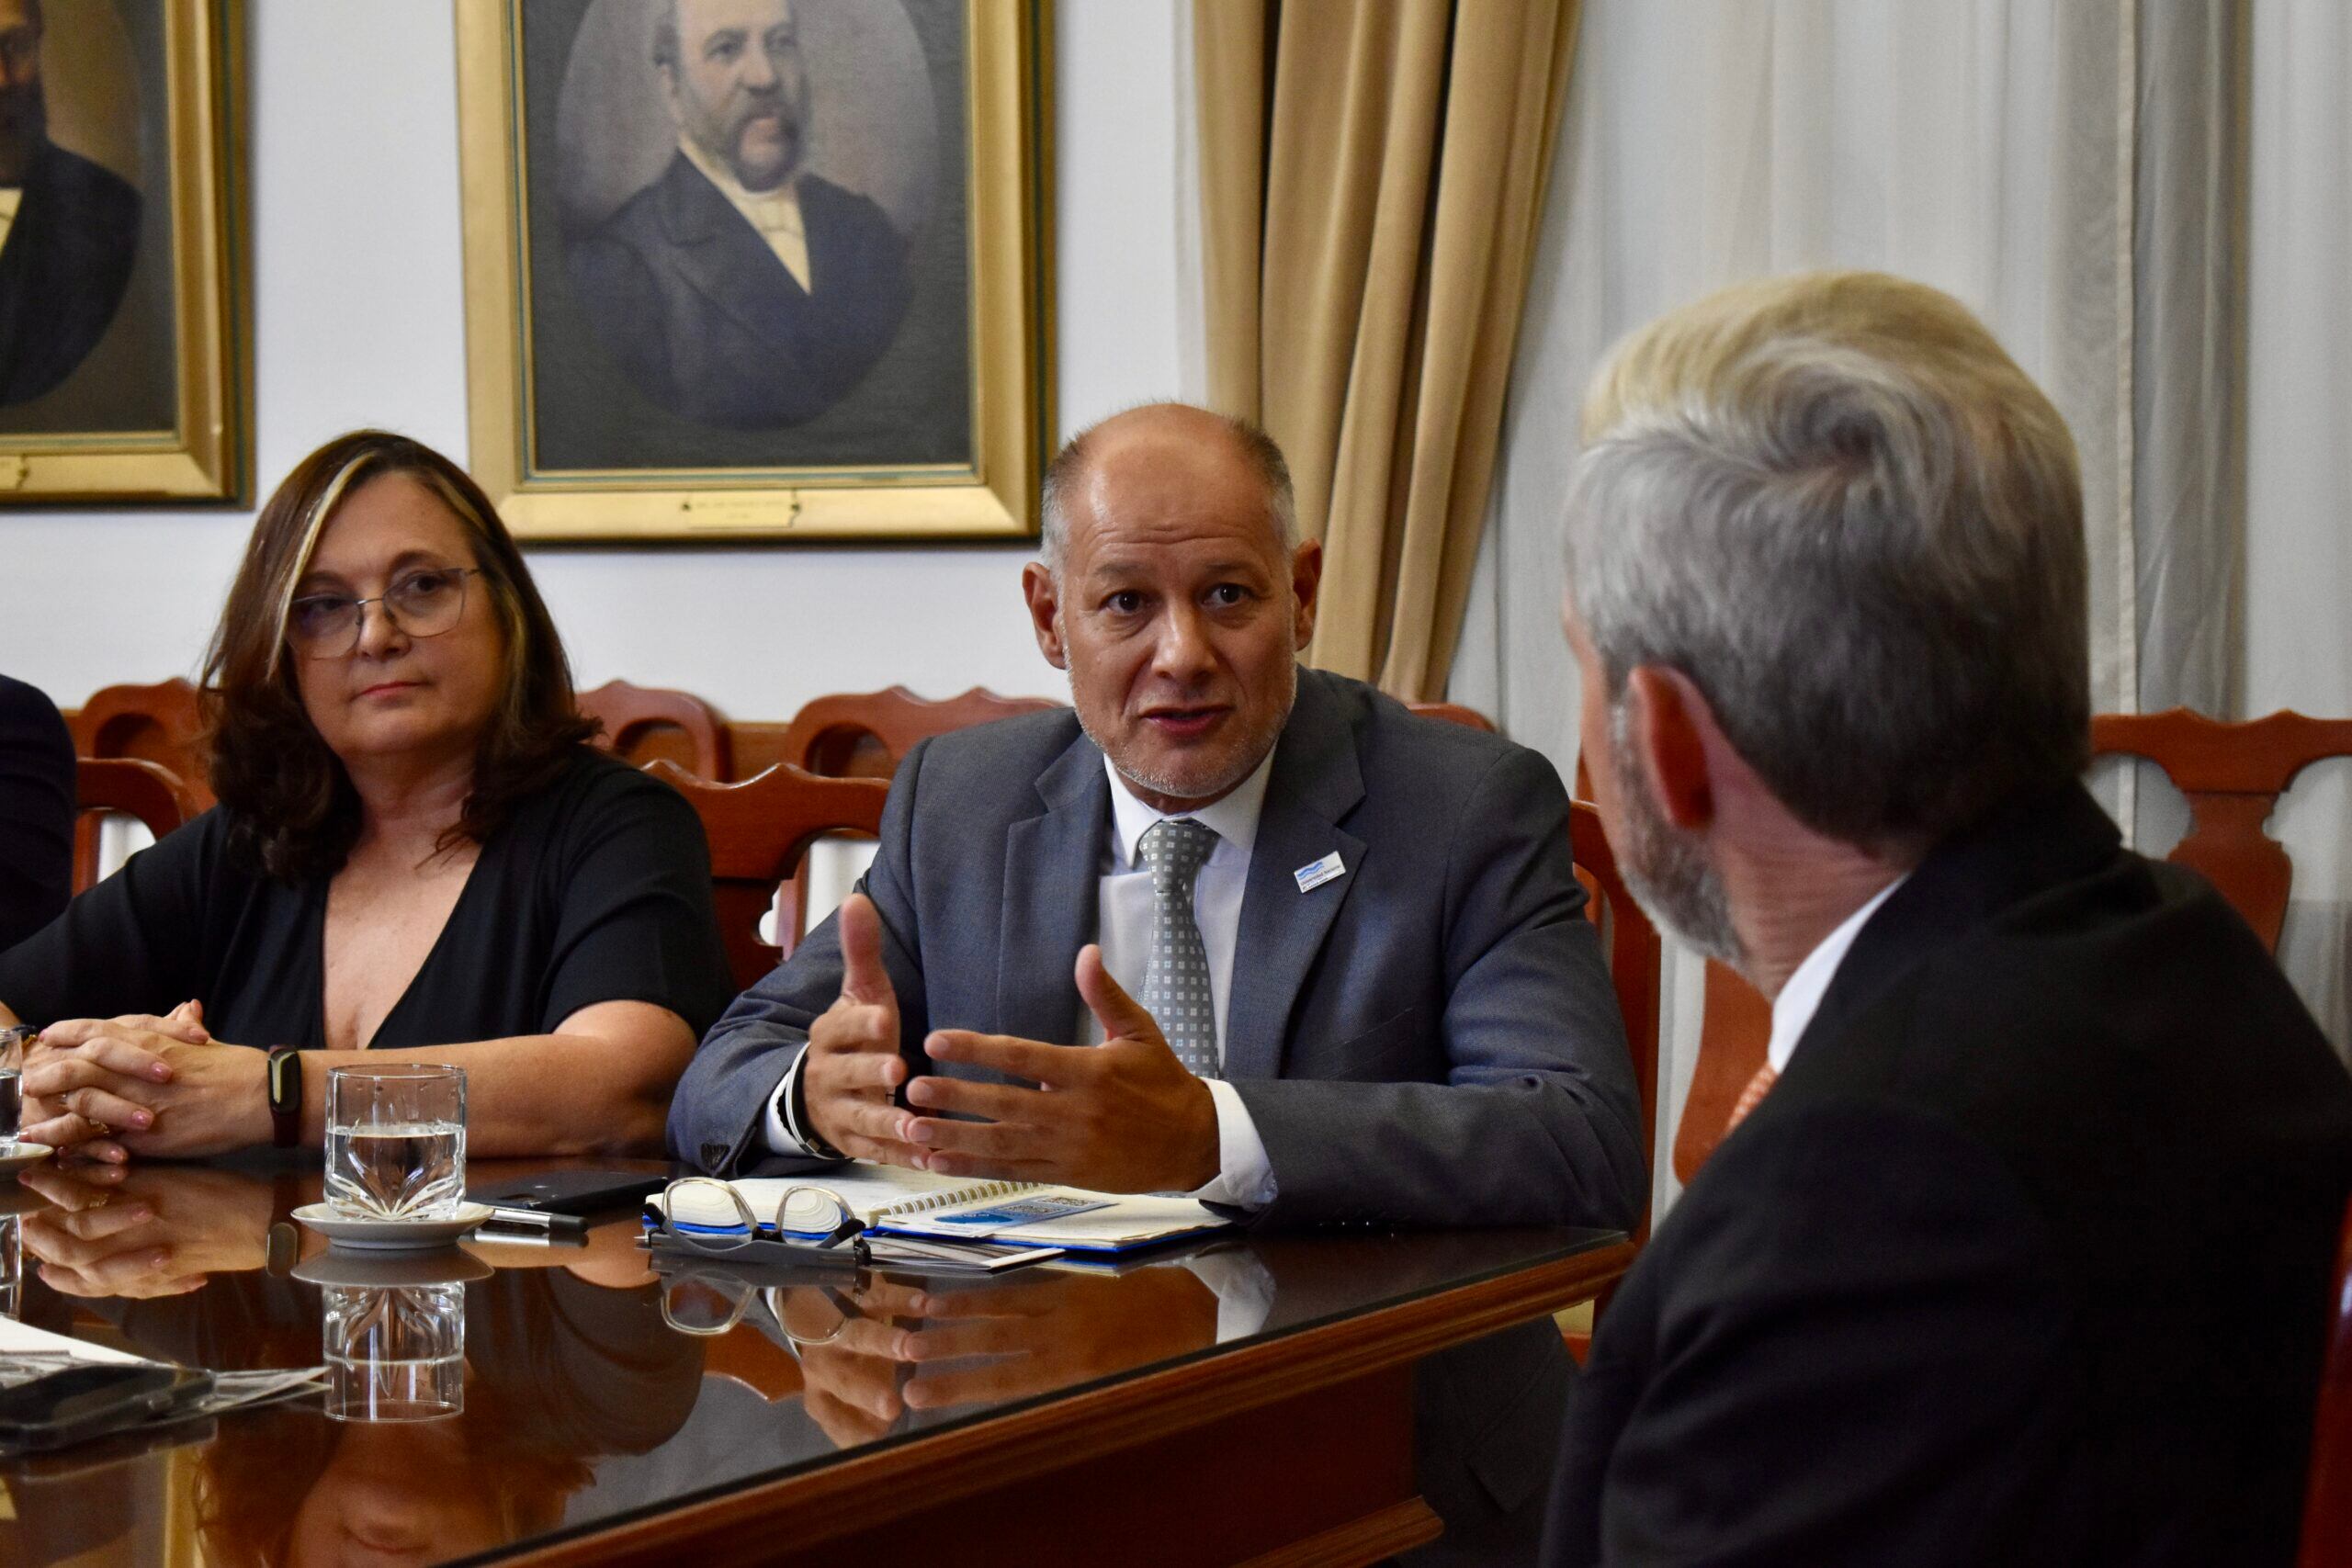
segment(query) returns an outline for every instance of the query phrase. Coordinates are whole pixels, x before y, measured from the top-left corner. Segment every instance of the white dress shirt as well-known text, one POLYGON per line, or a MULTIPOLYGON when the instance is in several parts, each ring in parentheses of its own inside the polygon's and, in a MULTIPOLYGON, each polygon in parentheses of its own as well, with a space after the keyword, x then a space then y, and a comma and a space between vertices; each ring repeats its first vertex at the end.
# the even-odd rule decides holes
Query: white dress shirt
MULTIPOLYGON (((1154 900, 1150 871, 1140 860, 1139 840, 1148 829, 1168 816, 1189 817, 1217 833, 1217 843, 1195 877, 1194 912, 1207 960, 1220 1060, 1226 1050, 1226 1030, 1242 899, 1272 761, 1271 751, 1255 771, 1226 796, 1206 807, 1164 814, 1136 798, 1106 758, 1113 807, 1098 877, 1098 940, 1106 971, 1131 996, 1138 992, 1148 964, 1153 937, 1154 900)), ((1272 1203, 1276 1189, 1262 1140, 1237 1090, 1222 1078, 1207 1082, 1217 1116, 1220 1175, 1191 1195, 1204 1201, 1257 1208, 1272 1203)), ((771 1151, 796 1156, 811 1152, 786 1123, 784 1109, 791 1103, 801 1064, 797 1058, 766 1110, 765 1140, 771 1151)), ((1098 1044, 1104 1036, 1090 1010, 1081 1007, 1074 1039, 1081 1045, 1098 1044)))
POLYGON ((13 187, 0 187, 0 250, 5 250, 7 237, 12 230, 21 204, 23 194, 22 186, 13 187))
POLYGON ((753 227, 805 293, 813 293, 805 222, 798 197, 797 175, 770 192, 752 192, 741 185, 728 168, 683 135, 678 144, 687 157, 753 227))
POLYGON ((1907 871, 1866 901, 1828 934, 1799 964, 1772 1002, 1772 1024, 1768 1044, 1768 1062, 1776 1076, 1785 1071, 1798 1042, 1815 1016, 1838 967, 1869 919, 1907 878, 1907 871))
MULTIPOLYGON (((1194 915, 1207 962, 1219 1059, 1226 1058, 1227 1020, 1242 901, 1272 761, 1272 751, 1234 791, 1208 807, 1166 814, 1136 798, 1106 757, 1105 767, 1111 779, 1112 822, 1098 883, 1098 938, 1105 970, 1131 997, 1140 993, 1153 946, 1155 897, 1150 869, 1141 861, 1139 840, 1153 825, 1170 818, 1190 818, 1216 833, 1217 842, 1194 879, 1194 915)), ((1193 1195, 1202 1200, 1261 1208, 1273 1200, 1274 1184, 1261 1138, 1237 1091, 1222 1077, 1207 1080, 1218 1120, 1220 1176, 1193 1195)), ((1098 1043, 1104 1037, 1091 1013, 1081 1006, 1076 1038, 1081 1044, 1098 1043)))

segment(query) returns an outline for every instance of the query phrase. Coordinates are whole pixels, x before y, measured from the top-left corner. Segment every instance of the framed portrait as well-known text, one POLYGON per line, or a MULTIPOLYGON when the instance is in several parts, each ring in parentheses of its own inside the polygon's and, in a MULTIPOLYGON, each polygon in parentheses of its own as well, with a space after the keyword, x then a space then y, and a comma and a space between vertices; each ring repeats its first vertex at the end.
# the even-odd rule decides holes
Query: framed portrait
POLYGON ((518 536, 579 540, 1017 538, 1034 534, 1035 492, 1050 429, 1045 0, 458 0, 471 467, 518 536))
POLYGON ((249 465, 249 273, 243 236, 242 11, 235 0, 0 0, 0 503, 52 505, 60 502, 227 500, 242 495, 249 465))

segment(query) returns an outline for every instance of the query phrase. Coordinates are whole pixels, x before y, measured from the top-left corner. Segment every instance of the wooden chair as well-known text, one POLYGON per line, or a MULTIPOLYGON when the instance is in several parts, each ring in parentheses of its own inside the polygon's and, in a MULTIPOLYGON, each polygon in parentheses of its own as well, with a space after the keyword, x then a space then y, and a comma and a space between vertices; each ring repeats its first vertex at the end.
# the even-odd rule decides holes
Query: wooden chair
POLYGON ((2298 1568, 2339 1568, 2352 1562, 2352 1206, 2347 1207, 2330 1303, 2328 1346, 2318 1399, 2298 1568))
POLYGON ((700 699, 681 690, 639 687, 617 679, 577 695, 580 711, 605 726, 599 745, 639 767, 657 760, 666 760, 709 781, 723 782, 732 777, 729 736, 718 714, 700 699))
MULTIPOLYGON (((1619 874, 1596 807, 1586 802, 1572 801, 1570 821, 1572 850, 1577 874, 1589 896, 1587 914, 1598 930, 1608 964, 1628 1043, 1640 1100, 1644 1149, 1654 1145, 1662 980, 1662 940, 1619 874)), ((1647 1234, 1645 1219, 1635 1239, 1647 1234)))
POLYGON ((703 823, 711 853, 714 903, 738 988, 748 988, 790 954, 800 932, 779 929, 777 947, 770 947, 758 937, 758 921, 777 899, 779 885, 796 872, 809 843, 829 831, 852 831, 872 836, 878 829, 888 786, 876 780, 823 778, 789 766, 774 766, 750 781, 724 784, 696 776, 665 760, 649 764, 645 771, 677 788, 693 804, 703 823))
POLYGON ((76 815, 73 890, 79 894, 99 880, 100 829, 105 815, 116 812, 138 818, 158 840, 208 808, 178 775, 160 764, 140 759, 81 757, 76 761, 76 815))
POLYGON ((1405 705, 1413 712, 1420 716, 1490 733, 1496 732, 1496 725, 1484 715, 1467 706, 1445 702, 1413 702, 1405 705))
POLYGON ((2327 757, 2352 756, 2352 720, 2321 720, 2286 710, 2244 723, 2224 723, 2177 707, 2155 715, 2100 715, 2092 719, 2093 754, 2140 756, 2159 765, 2188 799, 2192 819, 2189 830, 2166 858, 2201 873, 2233 905, 2269 948, 2276 949, 2291 886, 2292 865, 2286 850, 2263 830, 2279 798, 2305 766, 2327 757))
POLYGON ((1730 966, 1712 958, 1706 961, 1699 1051, 1673 1148, 1672 1164, 1678 1179, 1688 1184, 1724 1136, 1738 1097, 1767 1060, 1770 1026, 1770 1003, 1730 966))
POLYGON ((784 761, 822 776, 889 778, 909 750, 923 739, 991 720, 1065 705, 1049 698, 1006 697, 978 687, 941 702, 922 698, 902 685, 876 693, 831 694, 812 700, 786 725, 779 748, 784 761))
POLYGON ((204 808, 214 803, 206 781, 209 761, 203 741, 204 723, 198 690, 185 678, 153 683, 112 685, 96 692, 68 721, 78 756, 96 759, 135 758, 160 764, 175 775, 185 791, 204 808))
MULTIPOLYGON (((2263 830, 2279 798, 2305 766, 2328 757, 2352 756, 2352 720, 2321 720, 2287 710, 2245 723, 2226 723, 2179 708, 2154 715, 2099 715, 2092 719, 2092 754, 2137 756, 2157 763, 2187 797, 2192 816, 2190 829, 2166 858, 2205 875, 2275 952, 2291 886, 2292 864, 2285 849, 2263 830)), ((1770 1032, 1770 1004, 1729 967, 1708 963, 1701 1046, 1675 1146, 1674 1169, 1687 1183, 1721 1140, 1736 1098, 1765 1059, 1770 1032)))
MULTIPOLYGON (((1583 801, 1572 801, 1570 819, 1571 845, 1578 878, 1589 897, 1587 914, 1598 930, 1609 966, 1628 1043, 1640 1101, 1642 1147, 1654 1157, 1656 1133, 1656 1089, 1660 1034, 1662 943, 1657 932, 1621 877, 1596 807, 1583 801)), ((1572 1320, 1563 1322, 1563 1332, 1571 1354, 1581 1365, 1589 1348, 1590 1329, 1572 1320)), ((1636 1247, 1645 1240, 1650 1224, 1645 1209, 1633 1234, 1636 1247)), ((1595 1321, 1611 1293, 1605 1290, 1593 1304, 1595 1321)))
MULTIPOLYGON (((737 726, 737 755, 748 763, 754 756, 823 776, 888 780, 906 753, 922 739, 979 723, 1064 705, 1047 698, 1006 697, 978 687, 942 702, 922 698, 902 685, 876 693, 831 694, 811 700, 785 727, 737 726)), ((807 929, 808 891, 806 877, 797 871, 778 897, 778 923, 807 929)))

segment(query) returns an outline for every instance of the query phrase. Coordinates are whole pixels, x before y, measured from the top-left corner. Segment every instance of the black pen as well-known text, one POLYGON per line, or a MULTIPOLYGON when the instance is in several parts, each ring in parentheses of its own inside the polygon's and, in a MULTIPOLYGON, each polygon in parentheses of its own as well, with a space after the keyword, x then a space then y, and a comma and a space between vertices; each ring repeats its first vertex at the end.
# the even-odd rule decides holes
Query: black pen
POLYGON ((486 1224, 513 1226, 550 1232, 580 1232, 585 1230, 587 1223, 583 1216, 526 1209, 493 1207, 486 1224))

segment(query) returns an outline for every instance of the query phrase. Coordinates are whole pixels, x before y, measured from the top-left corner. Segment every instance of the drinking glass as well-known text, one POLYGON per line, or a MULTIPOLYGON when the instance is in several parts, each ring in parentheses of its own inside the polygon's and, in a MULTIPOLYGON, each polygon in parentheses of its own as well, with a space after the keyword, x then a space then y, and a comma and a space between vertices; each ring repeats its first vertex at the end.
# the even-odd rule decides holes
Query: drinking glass
POLYGON ((22 1303, 22 1264, 21 1215, 15 1213, 0 1216, 0 1314, 11 1318, 20 1318, 22 1303))
POLYGON ((38 1031, 28 1026, 17 1025, 0 1028, 0 1142, 15 1141, 20 1130, 21 1102, 21 1070, 28 1047, 38 1035, 38 1031))
POLYGON ((390 1287, 322 1287, 322 1349, 328 1374, 324 1411, 333 1419, 359 1422, 418 1421, 461 1414, 464 1401, 464 1285, 458 1282, 390 1287))
POLYGON ((325 1200, 339 1216, 389 1221, 449 1219, 456 1214, 465 1186, 465 1075, 460 1067, 436 1064, 336 1066, 329 1072, 325 1108, 325 1200))

